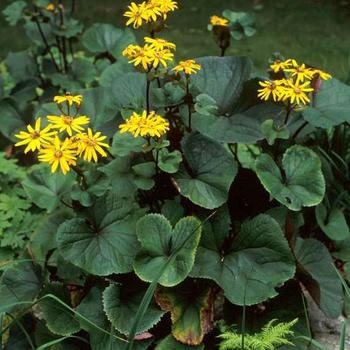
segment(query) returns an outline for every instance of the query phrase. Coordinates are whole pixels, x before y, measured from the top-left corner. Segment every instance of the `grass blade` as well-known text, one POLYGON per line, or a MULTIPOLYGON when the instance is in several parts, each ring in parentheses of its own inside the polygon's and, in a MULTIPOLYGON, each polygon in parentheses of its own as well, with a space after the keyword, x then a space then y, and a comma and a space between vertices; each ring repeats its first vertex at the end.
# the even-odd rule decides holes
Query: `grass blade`
POLYGON ((345 319, 342 324, 341 332, 340 337, 340 339, 339 350, 345 350, 346 333, 347 327, 347 322, 345 319))
POLYGON ((330 349, 326 347, 315 340, 308 337, 303 336, 299 336, 294 339, 297 339, 303 340, 311 344, 315 347, 320 350, 328 350, 330 349))
POLYGON ((67 339, 71 338, 78 339, 86 343, 87 344, 89 344, 89 342, 85 339, 81 337, 73 336, 65 336, 46 343, 37 348, 36 350, 43 350, 48 349, 52 346, 58 344, 67 339))
POLYGON ((341 282, 348 297, 350 298, 350 289, 342 275, 341 275, 339 271, 333 263, 332 265, 336 272, 341 282))

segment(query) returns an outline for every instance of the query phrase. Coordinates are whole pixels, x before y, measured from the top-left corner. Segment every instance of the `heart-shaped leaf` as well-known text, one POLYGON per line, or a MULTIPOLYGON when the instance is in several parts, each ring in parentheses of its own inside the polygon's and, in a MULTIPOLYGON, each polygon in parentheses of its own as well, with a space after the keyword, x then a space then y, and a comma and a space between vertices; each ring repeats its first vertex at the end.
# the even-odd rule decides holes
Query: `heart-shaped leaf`
POLYGON ((215 293, 214 289, 201 281, 198 282, 193 282, 185 283, 174 288, 159 288, 156 293, 156 300, 163 310, 171 312, 172 328, 172 334, 174 338, 182 343, 190 345, 198 345, 203 341, 204 335, 210 331, 213 325, 214 315, 214 307, 215 293))
POLYGON ((339 208, 333 208, 328 214, 326 207, 322 204, 316 207, 316 216, 317 222, 320 227, 325 234, 331 239, 337 241, 346 240, 344 239, 350 238, 350 233, 348 225, 345 217, 343 211, 339 208))
POLYGON ((63 257, 75 265, 93 274, 104 276, 114 273, 126 273, 131 271, 134 257, 139 247, 135 232, 135 219, 137 219, 139 214, 137 205, 130 199, 121 197, 115 193, 112 193, 97 200, 90 216, 89 219, 79 218, 66 221, 59 228, 57 234, 58 247, 63 257))
MULTIPOLYGON (((103 299, 104 309, 108 318, 116 329, 123 334, 128 335, 135 321, 135 316, 140 305, 146 290, 145 286, 138 283, 133 283, 125 285, 112 284, 108 287, 107 287, 103 293, 103 299)), ((155 324, 159 322, 164 313, 157 306, 154 302, 149 307, 138 328, 136 333, 139 334, 151 329, 155 324)))
POLYGON ((297 211, 305 207, 315 206, 321 202, 325 193, 325 181, 321 169, 321 163, 319 157, 311 150, 302 146, 296 145, 289 148, 283 156, 282 165, 284 173, 282 174, 280 170, 270 155, 265 154, 261 154, 256 161, 256 172, 261 182, 265 188, 271 195, 271 196, 291 210, 297 211))
POLYGON ((304 239, 298 238, 295 245, 294 252, 300 269, 298 276, 301 280, 315 301, 321 309, 328 317, 335 318, 339 316, 341 312, 343 304, 343 292, 341 282, 335 270, 334 270, 332 258, 327 249, 322 243, 314 239, 304 239))
POLYGON ((189 167, 181 166, 180 171, 176 174, 175 178, 180 190, 181 195, 189 199, 194 203, 200 206, 210 209, 217 208, 226 202, 230 186, 237 172, 237 165, 231 154, 220 143, 198 133, 193 133, 183 139, 182 147, 188 166, 189 167))
POLYGON ((155 350, 202 350, 204 349, 204 345, 192 346, 186 345, 179 342, 171 335, 170 335, 165 338, 156 346, 155 350))
POLYGON ((251 66, 249 59, 242 57, 204 57, 195 60, 201 65, 201 69, 197 74, 192 77, 193 90, 209 95, 216 101, 219 109, 219 114, 224 115, 227 113, 231 114, 236 103, 243 88, 243 84, 249 77, 251 66))
POLYGON ((272 119, 269 119, 262 123, 261 128, 262 131, 269 145, 273 145, 275 143, 276 139, 288 139, 290 134, 289 131, 286 126, 278 127, 277 128, 272 119))
POLYGON ((155 214, 149 214, 140 219, 137 224, 137 235, 142 247, 135 260, 134 269, 137 275, 143 280, 148 282, 152 282, 160 272, 164 265, 171 259, 171 263, 167 267, 158 282, 164 286, 173 286, 178 284, 186 278, 192 268, 194 261, 196 249, 199 242, 201 231, 201 224, 199 220, 193 217, 187 217, 183 218, 172 228, 171 224, 163 215, 155 214))
POLYGON ((278 223, 268 215, 262 214, 243 223, 240 231, 230 247, 224 242, 228 234, 225 221, 216 223, 210 230, 205 225, 201 242, 197 252, 195 264, 190 275, 195 277, 212 279, 223 289, 226 297, 230 302, 240 305, 254 305, 277 295, 276 289, 293 276, 295 272, 294 260, 286 240, 278 223))
POLYGON ((310 107, 303 111, 303 115, 306 120, 314 126, 328 129, 333 126, 338 125, 344 122, 350 122, 350 117, 349 113, 350 105, 350 87, 334 78, 330 80, 322 82, 321 90, 317 94, 315 100, 315 107, 310 107))

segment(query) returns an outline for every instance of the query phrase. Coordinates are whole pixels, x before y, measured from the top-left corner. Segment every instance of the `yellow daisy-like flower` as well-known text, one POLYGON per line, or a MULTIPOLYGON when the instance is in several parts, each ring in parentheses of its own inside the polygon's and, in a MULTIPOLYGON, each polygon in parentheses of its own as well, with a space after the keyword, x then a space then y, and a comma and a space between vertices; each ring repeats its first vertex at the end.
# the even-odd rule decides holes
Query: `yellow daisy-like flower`
POLYGON ((145 43, 149 44, 149 47, 154 49, 157 50, 161 50, 165 49, 176 50, 176 45, 164 39, 158 38, 144 37, 145 43))
POLYGON ((211 16, 210 20, 210 24, 213 26, 219 26, 228 27, 229 25, 229 21, 227 19, 214 15, 215 16, 211 16))
POLYGON ((14 136, 22 140, 14 145, 17 146, 27 145, 23 153, 27 153, 30 151, 40 150, 44 144, 47 144, 53 141, 54 137, 57 133, 56 131, 51 131, 51 126, 47 126, 47 127, 41 130, 41 118, 37 118, 34 129, 31 125, 27 125, 28 132, 21 131, 14 136))
POLYGON ((52 12, 55 10, 55 5, 53 3, 49 3, 46 7, 46 10, 52 12))
POLYGON ((165 134, 169 129, 169 122, 161 116, 156 114, 154 111, 150 112, 147 116, 147 111, 143 111, 141 115, 135 112, 132 115, 124 124, 119 125, 120 133, 124 133, 129 132, 135 137, 141 136, 142 137, 146 136, 155 137, 160 137, 165 134))
POLYGON ((70 170, 70 166, 76 164, 76 150, 72 148, 71 144, 69 140, 70 139, 66 139, 62 142, 56 135, 56 137, 53 143, 49 145, 45 145, 45 147, 40 150, 38 158, 40 162, 46 162, 50 164, 52 173, 56 172, 59 165, 64 175, 70 170))
POLYGON ((162 11, 157 1, 148 1, 146 4, 146 11, 147 21, 157 21, 158 17, 162 17, 163 15, 162 11))
POLYGON ((88 129, 88 134, 80 134, 81 140, 79 146, 79 156, 83 155, 84 160, 89 161, 94 160, 96 163, 98 160, 98 154, 103 157, 107 157, 107 154, 103 148, 109 148, 108 144, 103 142, 108 136, 101 136, 101 132, 96 132, 95 135, 89 127, 88 129))
POLYGON ((122 53, 123 56, 129 59, 134 59, 142 49, 142 47, 138 45, 133 45, 131 44, 124 49, 122 53))
POLYGON ((178 4, 176 1, 170 0, 153 0, 153 2, 158 3, 158 7, 159 5, 161 12, 162 10, 163 18, 165 19, 167 18, 167 14, 170 12, 172 12, 178 9, 178 4))
POLYGON ((272 64, 270 66, 274 73, 277 73, 282 70, 283 72, 286 69, 290 68, 292 65, 292 59, 288 59, 284 61, 278 60, 277 60, 272 64))
POLYGON ((51 128, 55 129, 59 129, 59 133, 60 132, 66 131, 70 137, 71 135, 72 137, 73 131, 74 131, 79 133, 83 131, 85 130, 82 126, 82 125, 86 125, 88 124, 90 120, 89 118, 85 116, 81 116, 76 118, 69 116, 62 115, 60 116, 47 116, 48 121, 51 123, 51 128))
POLYGON ((149 68, 149 67, 153 61, 152 57, 153 53, 153 49, 148 46, 148 45, 143 46, 145 47, 140 47, 140 49, 134 51, 134 56, 132 60, 128 63, 133 63, 135 67, 142 66, 142 67, 146 72, 149 68))
POLYGON ((172 60, 173 62, 174 55, 170 50, 166 49, 160 50, 156 50, 150 49, 148 52, 153 68, 157 68, 160 64, 164 66, 165 67, 169 66, 168 65, 167 61, 171 62, 172 60))
POLYGON ((132 2, 128 7, 129 11, 126 11, 123 16, 129 18, 126 23, 127 26, 131 24, 132 24, 135 29, 139 28, 143 23, 143 21, 147 22, 149 18, 147 12, 147 10, 145 1, 138 5, 134 2, 132 2))
POLYGON ((284 71, 290 73, 292 78, 293 77, 296 78, 296 82, 303 82, 303 81, 308 79, 308 80, 312 79, 313 75, 313 73, 312 69, 306 67, 306 65, 304 64, 299 65, 296 60, 292 60, 292 67, 290 68, 284 69, 284 71))
POLYGON ((284 84, 286 83, 285 80, 277 80, 271 81, 265 80, 267 81, 260 81, 259 84, 262 88, 258 90, 258 97, 263 100, 267 101, 270 97, 271 95, 275 102, 278 101, 282 100, 284 95, 285 95, 285 89, 284 84))
POLYGON ((191 59, 183 61, 180 61, 178 65, 173 68, 173 72, 174 71, 178 73, 183 71, 186 75, 196 74, 201 68, 201 65, 197 64, 195 60, 191 59))
POLYGON ((290 80, 286 83, 289 84, 285 87, 286 93, 286 97, 288 97, 289 98, 291 103, 295 103, 299 105, 302 104, 306 105, 310 102, 310 98, 309 98, 308 94, 314 90, 310 85, 310 81, 305 81, 307 82, 302 83, 299 81, 294 82, 290 80))
POLYGON ((65 102, 67 102, 71 107, 74 103, 78 106, 80 106, 82 101, 83 97, 82 95, 70 95, 68 92, 66 95, 62 96, 55 96, 54 98, 54 102, 58 103, 56 104, 61 104, 65 102))
POLYGON ((328 73, 318 69, 313 69, 312 72, 313 72, 313 76, 317 75, 323 80, 328 80, 332 78, 332 76, 328 73))

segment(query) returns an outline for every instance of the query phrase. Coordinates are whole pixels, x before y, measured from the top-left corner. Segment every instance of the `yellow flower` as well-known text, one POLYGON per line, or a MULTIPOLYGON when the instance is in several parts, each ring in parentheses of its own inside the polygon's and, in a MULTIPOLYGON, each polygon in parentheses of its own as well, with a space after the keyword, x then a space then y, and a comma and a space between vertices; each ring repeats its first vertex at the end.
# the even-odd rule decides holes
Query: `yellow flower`
POLYGON ((162 10, 163 18, 165 19, 167 18, 167 14, 176 10, 177 8, 178 10, 178 5, 176 1, 170 0, 150 0, 153 2, 157 3, 160 8, 161 12, 162 10))
POLYGON ((149 44, 149 47, 154 49, 157 50, 169 49, 176 50, 176 45, 164 39, 158 38, 144 37, 145 43, 149 44))
POLYGON ((230 22, 226 19, 215 15, 210 18, 210 24, 213 26, 219 26, 228 27, 229 23, 230 22))
POLYGON ((101 131, 94 134, 90 128, 88 128, 88 134, 81 134, 81 141, 79 145, 79 156, 83 155, 84 160, 90 161, 93 159, 96 163, 98 159, 98 153, 103 157, 107 157, 107 154, 103 148, 109 148, 109 145, 107 143, 101 142, 107 138, 107 136, 101 136, 101 131))
POLYGON ((152 58, 153 50, 147 45, 143 46, 145 47, 140 47, 140 49, 134 51, 134 54, 133 59, 128 63, 133 63, 135 67, 142 66, 145 71, 146 71, 150 68, 149 66, 152 62, 152 58))
POLYGON ((284 83, 285 85, 285 80, 278 80, 270 81, 266 80, 268 81, 260 81, 259 84, 262 88, 258 90, 258 97, 263 100, 267 101, 270 97, 272 94, 272 97, 275 102, 278 101, 282 100, 282 99, 285 94, 285 90, 284 83))
POLYGON ((292 63, 292 59, 288 59, 284 61, 278 60, 277 60, 272 64, 270 66, 274 73, 277 73, 282 70, 282 71, 286 69, 291 67, 292 63))
POLYGON ((194 59, 188 59, 190 60, 180 61, 178 65, 173 68, 174 71, 179 73, 179 72, 183 71, 186 75, 196 74, 201 68, 201 65, 197 64, 194 59))
POLYGON ((284 69, 285 72, 291 73, 291 76, 296 78, 296 82, 302 82, 306 79, 312 79, 313 75, 312 69, 306 67, 305 64, 303 64, 299 65, 296 60, 292 60, 292 67, 290 68, 284 69))
POLYGON ((147 21, 157 21, 158 17, 162 17, 163 14, 158 2, 154 1, 148 1, 146 4, 146 11, 147 21))
POLYGON ((90 120, 89 118, 85 116, 81 116, 76 118, 74 118, 70 116, 60 115, 62 116, 47 116, 48 121, 51 123, 51 128, 55 129, 59 129, 59 133, 60 132, 66 131, 70 137, 71 135, 72 137, 73 131, 74 131, 79 133, 85 129, 81 126, 88 124, 90 120))
POLYGON ((74 96, 68 93, 67 93, 63 96, 55 96, 52 100, 58 104, 65 102, 67 102, 71 107, 75 102, 79 107, 81 104, 82 99, 83 101, 83 97, 82 95, 78 95, 74 96))
POLYGON ((148 52, 149 57, 152 64, 153 68, 157 68, 160 64, 164 66, 165 67, 167 67, 167 61, 173 61, 174 55, 170 50, 166 49, 161 50, 157 50, 149 49, 148 52))
POLYGON ((149 17, 148 16, 147 12, 146 3, 144 2, 138 5, 134 2, 132 2, 128 7, 129 11, 124 12, 124 16, 129 18, 127 22, 126 23, 127 26, 131 24, 132 24, 135 29, 140 27, 143 23, 143 20, 147 22, 149 17))
POLYGON ((298 81, 294 82, 292 81, 288 81, 287 84, 288 84, 285 89, 286 89, 286 97, 289 98, 291 103, 303 104, 305 105, 309 103, 310 99, 307 94, 315 90, 310 86, 310 81, 309 81, 302 83, 298 81))
POLYGON ((76 150, 72 148, 69 139, 64 139, 66 140, 62 142, 56 135, 56 137, 53 143, 49 145, 45 145, 45 147, 40 150, 38 158, 40 162, 46 162, 50 164, 52 173, 56 172, 59 165, 64 175, 70 170, 70 166, 76 164, 76 150))
POLYGON ((122 55, 127 58, 130 59, 134 59, 142 49, 142 47, 138 45, 129 45, 123 50, 122 55))
POLYGON ((119 125, 120 133, 124 133, 129 132, 135 137, 141 136, 160 137, 166 133, 169 129, 169 122, 161 116, 156 114, 154 111, 150 112, 147 116, 147 111, 143 111, 141 115, 135 112, 132 115, 124 124, 119 125))
POLYGON ((47 11, 53 12, 55 9, 55 5, 53 3, 49 3, 46 8, 47 11))
POLYGON ((41 118, 37 118, 34 129, 31 125, 27 125, 28 132, 21 131, 14 136, 22 140, 14 145, 17 146, 27 145, 23 153, 27 153, 30 151, 40 150, 42 146, 53 141, 54 137, 57 133, 56 131, 50 131, 52 126, 48 126, 41 130, 41 118))
POLYGON ((328 73, 318 69, 314 69, 312 70, 313 76, 317 75, 323 80, 328 80, 332 78, 332 76, 328 73))

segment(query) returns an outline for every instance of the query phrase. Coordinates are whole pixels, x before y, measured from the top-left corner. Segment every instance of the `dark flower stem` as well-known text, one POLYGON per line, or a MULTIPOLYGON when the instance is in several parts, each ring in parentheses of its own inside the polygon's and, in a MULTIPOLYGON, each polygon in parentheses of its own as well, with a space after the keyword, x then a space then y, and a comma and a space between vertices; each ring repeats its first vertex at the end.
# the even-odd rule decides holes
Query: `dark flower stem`
POLYGON ((149 97, 150 92, 151 82, 148 78, 148 77, 147 75, 146 91, 146 103, 147 115, 148 115, 151 109, 150 102, 150 95, 149 97))
POLYGON ((189 84, 190 80, 189 76, 186 75, 186 95, 188 110, 188 126, 189 132, 192 132, 192 120, 191 103, 191 97, 189 89, 189 84))
POLYGON ((71 166, 71 167, 73 170, 79 177, 81 185, 81 187, 85 192, 88 188, 87 181, 83 171, 77 166, 71 166))

